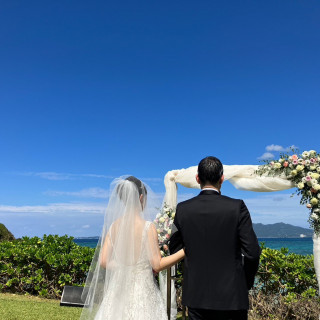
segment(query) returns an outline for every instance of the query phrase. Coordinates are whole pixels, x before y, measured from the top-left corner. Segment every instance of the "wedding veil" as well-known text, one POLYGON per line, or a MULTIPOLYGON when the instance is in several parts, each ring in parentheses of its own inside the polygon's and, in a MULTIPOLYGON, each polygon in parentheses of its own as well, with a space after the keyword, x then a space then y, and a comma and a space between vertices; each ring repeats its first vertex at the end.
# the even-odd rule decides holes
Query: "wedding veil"
MULTIPOLYGON (((94 319, 107 292, 113 295, 113 299, 116 304, 113 309, 113 318, 108 315, 111 319, 122 319, 122 314, 130 301, 130 291, 135 280, 134 273, 141 258, 141 253, 144 247, 148 245, 147 237, 142 237, 147 225, 146 221, 153 221, 161 203, 158 203, 157 198, 152 192, 149 187, 133 176, 123 177, 114 180, 111 184, 109 199, 105 214, 104 224, 87 277, 86 283, 83 291, 82 298, 85 305, 80 318, 82 320, 94 319)), ((147 249, 147 253, 152 251, 147 249)))

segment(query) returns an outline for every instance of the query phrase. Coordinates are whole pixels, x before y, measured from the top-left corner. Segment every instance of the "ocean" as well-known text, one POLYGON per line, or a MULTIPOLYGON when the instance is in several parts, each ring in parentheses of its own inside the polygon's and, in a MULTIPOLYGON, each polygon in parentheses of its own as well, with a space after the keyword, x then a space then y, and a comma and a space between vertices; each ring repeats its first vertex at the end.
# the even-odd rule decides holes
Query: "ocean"
MULTIPOLYGON (((270 248, 279 250, 280 248, 284 247, 289 249, 289 253, 294 253, 304 255, 309 255, 313 254, 313 243, 312 238, 259 238, 259 243, 264 242, 265 246, 270 248)), ((74 242, 81 246, 86 246, 91 248, 95 248, 97 244, 98 240, 97 238, 88 238, 84 239, 74 239, 74 242)))

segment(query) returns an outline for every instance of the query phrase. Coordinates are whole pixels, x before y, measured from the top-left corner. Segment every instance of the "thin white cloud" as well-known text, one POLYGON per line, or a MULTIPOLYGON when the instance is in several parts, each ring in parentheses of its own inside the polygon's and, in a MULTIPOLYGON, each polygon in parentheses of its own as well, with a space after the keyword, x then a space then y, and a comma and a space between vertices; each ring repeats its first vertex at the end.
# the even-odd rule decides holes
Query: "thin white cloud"
POLYGON ((4 205, 0 205, 0 214, 8 213, 13 214, 15 213, 20 214, 50 214, 63 213, 67 214, 74 213, 87 213, 104 214, 106 206, 106 204, 100 203, 52 203, 54 204, 41 205, 27 206, 29 205, 20 206, 4 205))
POLYGON ((266 146, 266 151, 273 152, 271 151, 282 152, 288 152, 292 149, 296 149, 298 148, 294 145, 292 145, 288 147, 284 147, 280 145, 271 144, 271 145, 266 146))
POLYGON ((109 190, 97 187, 95 188, 91 188, 85 189, 78 191, 71 191, 73 192, 67 191, 46 191, 44 194, 51 196, 68 196, 86 198, 99 198, 104 199, 108 198, 109 194, 109 190))
POLYGON ((265 147, 266 152, 256 159, 261 160, 267 160, 274 159, 275 157, 274 153, 271 152, 289 152, 293 149, 297 149, 298 148, 294 145, 292 145, 288 147, 284 147, 280 145, 272 144, 265 147))
POLYGON ((265 152, 264 154, 257 158, 260 160, 267 160, 274 159, 275 155, 274 154, 269 152, 265 152))
MULTIPOLYGON (((14 216, 14 214, 25 215, 31 214, 56 215, 76 215, 80 213, 83 214, 99 214, 104 215, 107 204, 107 201, 103 202, 74 202, 51 203, 43 205, 23 205, 19 206, 13 205, 0 205, 0 215, 7 214, 14 216)), ((154 193, 151 197, 155 198, 155 200, 151 199, 150 200, 152 204, 157 204, 156 208, 160 208, 164 195, 163 193, 154 193)), ((190 193, 178 194, 178 202, 184 201, 193 197, 198 193, 198 191, 195 193, 190 193)), ((94 194, 94 192, 86 194, 89 196, 94 196, 98 198, 101 192, 101 198, 104 194, 105 190, 103 189, 94 194)), ((79 194, 79 196, 87 193, 75 192, 71 195, 79 194)), ((62 195, 62 192, 57 192, 57 195, 62 195)))
POLYGON ((98 174, 78 174, 68 173, 48 172, 24 172, 20 173, 15 173, 19 175, 30 176, 39 177, 43 179, 50 180, 71 180, 85 178, 98 178, 111 179, 115 178, 113 176, 98 174))
POLYGON ((287 149, 280 145, 277 145, 274 144, 266 146, 266 151, 273 151, 282 152, 287 150, 287 149))
POLYGON ((87 229, 90 228, 90 225, 86 224, 88 225, 83 225, 82 227, 83 229, 87 229))
MULTIPOLYGON (((37 177, 48 180, 72 180, 86 178, 108 179, 113 179, 117 178, 115 176, 100 174, 82 173, 84 174, 66 173, 62 173, 47 171, 49 172, 16 172, 17 175, 30 176, 37 177)), ((141 180, 147 182, 158 183, 163 181, 163 178, 151 177, 147 177, 145 178, 141 178, 141 180)))

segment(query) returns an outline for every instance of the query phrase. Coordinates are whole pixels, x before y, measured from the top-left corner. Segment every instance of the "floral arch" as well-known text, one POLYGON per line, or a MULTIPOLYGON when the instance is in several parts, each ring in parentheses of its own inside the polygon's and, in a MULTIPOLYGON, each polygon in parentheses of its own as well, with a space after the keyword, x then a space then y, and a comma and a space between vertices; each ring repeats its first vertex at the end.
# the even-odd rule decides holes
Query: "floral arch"
MULTIPOLYGON (((225 180, 227 180, 238 189, 257 192, 273 192, 295 188, 296 193, 301 197, 300 203, 306 205, 309 211, 309 222, 314 231, 313 242, 314 263, 318 284, 320 287, 320 154, 313 150, 309 151, 305 151, 301 154, 295 154, 293 149, 293 155, 281 154, 279 160, 265 161, 265 165, 224 165, 224 172, 225 180)), ((161 245, 165 246, 166 240, 169 236, 175 208, 177 204, 177 183, 189 188, 201 189, 195 178, 197 171, 197 166, 193 166, 186 169, 174 170, 170 171, 165 175, 164 182, 166 190, 164 201, 164 208, 155 221, 158 226, 159 241, 161 245), (161 219, 164 214, 166 219, 161 219)), ((165 249, 162 254, 166 254, 165 249)))

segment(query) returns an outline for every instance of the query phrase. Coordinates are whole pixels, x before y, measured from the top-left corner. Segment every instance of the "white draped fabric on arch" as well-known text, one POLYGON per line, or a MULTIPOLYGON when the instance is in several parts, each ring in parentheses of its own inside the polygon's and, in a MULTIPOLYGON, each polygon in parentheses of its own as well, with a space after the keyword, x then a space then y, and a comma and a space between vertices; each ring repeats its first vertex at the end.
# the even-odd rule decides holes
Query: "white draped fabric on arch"
MULTIPOLYGON (((235 188, 242 190, 258 192, 272 192, 290 189, 296 187, 295 184, 284 176, 261 176, 255 173, 259 166, 257 165, 224 165, 224 174, 225 180, 228 180, 235 188)), ((169 171, 165 176, 164 181, 166 191, 164 201, 168 206, 174 209, 177 204, 177 185, 178 183, 185 187, 200 189, 200 185, 196 181, 195 177, 197 173, 197 166, 188 167, 190 168, 169 171)), ((313 235, 313 243, 314 263, 317 277, 318 285, 320 284, 320 236, 315 234, 313 235)))

